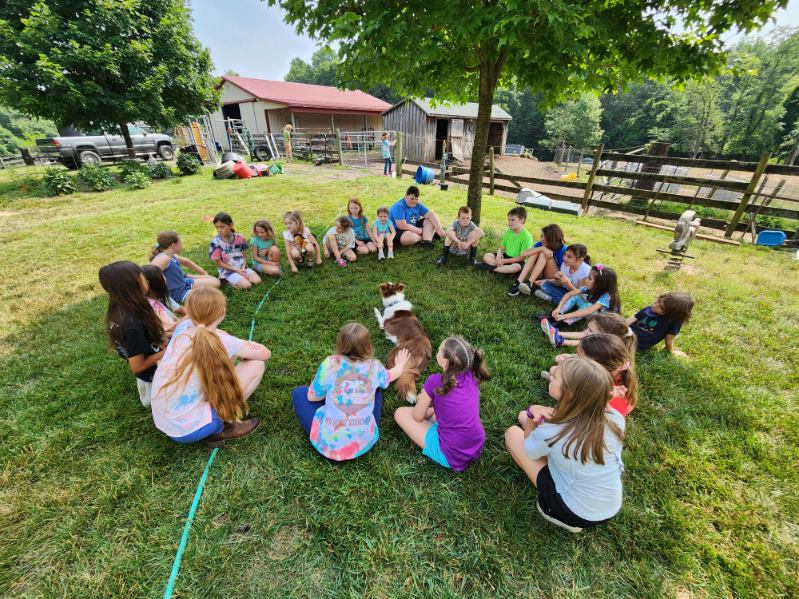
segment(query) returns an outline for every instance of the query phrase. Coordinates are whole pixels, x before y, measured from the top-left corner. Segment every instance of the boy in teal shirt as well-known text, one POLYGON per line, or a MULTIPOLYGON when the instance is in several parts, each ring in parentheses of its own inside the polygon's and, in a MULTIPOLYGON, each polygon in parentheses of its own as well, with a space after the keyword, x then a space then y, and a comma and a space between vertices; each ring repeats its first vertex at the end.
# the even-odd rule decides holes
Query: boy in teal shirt
POLYGON ((511 209, 507 215, 509 228, 502 237, 500 246, 496 253, 488 253, 484 254, 482 263, 476 266, 482 269, 503 274, 513 274, 521 271, 525 258, 521 254, 526 250, 533 246, 534 241, 530 232, 523 228, 527 218, 527 210, 520 205, 511 209))

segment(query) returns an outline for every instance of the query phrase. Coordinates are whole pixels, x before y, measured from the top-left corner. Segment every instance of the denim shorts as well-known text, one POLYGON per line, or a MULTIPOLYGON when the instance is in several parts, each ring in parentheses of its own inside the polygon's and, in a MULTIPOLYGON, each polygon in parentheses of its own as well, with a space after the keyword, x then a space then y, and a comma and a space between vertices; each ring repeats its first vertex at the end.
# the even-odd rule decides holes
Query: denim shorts
POLYGON ((440 445, 438 431, 438 423, 433 423, 431 427, 428 430, 425 437, 425 445, 422 454, 445 468, 451 468, 446 457, 441 450, 440 445))
POLYGON ((216 411, 212 406, 211 411, 211 422, 205 425, 199 429, 187 435, 180 437, 169 437, 174 441, 184 444, 190 444, 204 439, 212 435, 222 432, 224 424, 219 418, 216 411))

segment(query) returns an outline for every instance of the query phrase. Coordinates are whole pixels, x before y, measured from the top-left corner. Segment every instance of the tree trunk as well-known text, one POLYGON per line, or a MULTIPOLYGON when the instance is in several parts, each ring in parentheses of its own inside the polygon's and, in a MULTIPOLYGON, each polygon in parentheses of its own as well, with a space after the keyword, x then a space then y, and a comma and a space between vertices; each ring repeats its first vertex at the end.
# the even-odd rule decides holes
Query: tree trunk
POLYGON ((119 124, 120 129, 126 144, 128 155, 130 159, 135 159, 136 157, 135 149, 126 123, 123 122, 119 124))
POLYGON ((799 153, 799 145, 794 148, 789 157, 787 163, 789 166, 793 166, 794 162, 796 158, 799 153))
POLYGON ((495 61, 481 60, 480 71, 479 98, 479 104, 474 143, 472 151, 467 199, 467 204, 472 211, 472 217, 475 223, 479 224, 480 220, 483 174, 485 158, 489 133, 491 112, 494 95, 505 58, 504 54, 495 61))

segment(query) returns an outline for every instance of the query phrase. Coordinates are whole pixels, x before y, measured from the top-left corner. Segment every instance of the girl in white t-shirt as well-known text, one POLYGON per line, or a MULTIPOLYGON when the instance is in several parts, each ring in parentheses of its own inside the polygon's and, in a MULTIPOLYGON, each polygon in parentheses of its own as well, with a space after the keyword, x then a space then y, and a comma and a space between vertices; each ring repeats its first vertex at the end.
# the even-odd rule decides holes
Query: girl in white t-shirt
POLYGON ((613 382, 607 370, 591 359, 574 357, 563 362, 553 370, 548 392, 558 403, 555 408, 533 405, 518 414, 518 426, 509 427, 505 434, 505 444, 514 460, 538 490, 537 508, 545 519, 572 532, 580 532, 585 528, 606 522, 619 512, 622 502, 622 453, 625 421, 621 414, 607 405, 611 398, 613 382))
POLYGON ((153 380, 151 406, 156 427, 178 443, 193 443, 204 439, 208 447, 218 447, 229 439, 241 438, 255 431, 260 425, 260 419, 252 418, 242 421, 247 411, 247 399, 259 384, 264 372, 265 363, 271 356, 271 352, 263 345, 234 337, 217 328, 225 315, 226 298, 219 290, 211 288, 200 288, 192 291, 185 303, 188 317, 177 325, 153 380), (241 361, 234 367, 233 361, 236 357, 241 361))
MULTIPOLYGON (((557 304, 565 294, 580 287, 582 280, 587 278, 591 268, 590 265, 591 261, 585 245, 577 243, 568 246, 564 254, 560 270, 556 272, 553 279, 539 279, 534 282, 539 287, 534 294, 537 298, 557 304)), ((520 285, 520 291, 524 291, 520 285)))
POLYGON ((301 211, 290 211, 285 213, 284 218, 285 229, 283 233, 283 238, 286 254, 291 271, 295 273, 298 272, 297 264, 305 263, 309 268, 313 266, 314 258, 317 265, 322 263, 321 251, 319 243, 310 230, 304 223, 301 211))

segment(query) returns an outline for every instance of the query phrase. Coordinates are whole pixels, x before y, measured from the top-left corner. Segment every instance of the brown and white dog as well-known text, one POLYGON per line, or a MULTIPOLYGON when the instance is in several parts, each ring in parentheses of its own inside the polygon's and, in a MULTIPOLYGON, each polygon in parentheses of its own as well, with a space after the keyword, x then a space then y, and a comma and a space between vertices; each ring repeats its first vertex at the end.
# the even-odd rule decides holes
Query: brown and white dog
POLYGON ((401 283, 386 282, 381 284, 379 288, 384 307, 382 314, 378 308, 373 309, 380 328, 384 330, 387 338, 396 345, 389 353, 386 362, 388 368, 392 368, 397 351, 407 349, 411 356, 403 372, 396 381, 398 393, 410 403, 415 403, 417 393, 416 382, 427 366, 432 356, 431 344, 414 313, 412 304, 405 299, 404 291, 406 287, 401 283))

